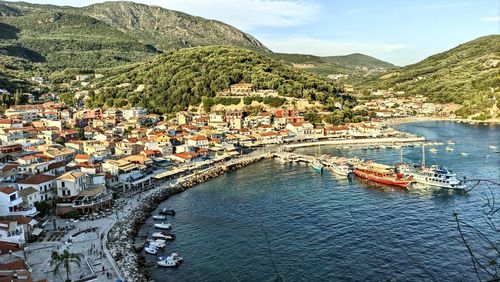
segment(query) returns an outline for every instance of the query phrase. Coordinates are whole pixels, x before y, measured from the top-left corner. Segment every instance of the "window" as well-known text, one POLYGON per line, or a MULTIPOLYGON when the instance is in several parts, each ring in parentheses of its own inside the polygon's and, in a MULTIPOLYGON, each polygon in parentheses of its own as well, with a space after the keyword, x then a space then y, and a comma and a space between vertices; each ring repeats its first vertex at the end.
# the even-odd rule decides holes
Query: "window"
POLYGON ((63 180, 61 183, 61 187, 64 188, 65 186, 65 182, 63 180))

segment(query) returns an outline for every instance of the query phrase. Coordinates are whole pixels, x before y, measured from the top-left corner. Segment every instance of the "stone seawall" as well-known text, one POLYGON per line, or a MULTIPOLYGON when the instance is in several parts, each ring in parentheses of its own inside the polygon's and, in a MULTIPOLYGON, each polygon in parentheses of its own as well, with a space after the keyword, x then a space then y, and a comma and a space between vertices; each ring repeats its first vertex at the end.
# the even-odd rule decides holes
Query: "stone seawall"
POLYGON ((128 282, 134 281, 152 281, 142 265, 145 259, 136 251, 134 244, 134 239, 137 235, 139 230, 146 220, 150 217, 152 212, 164 201, 174 194, 180 193, 198 184, 219 176, 228 171, 240 168, 268 157, 268 155, 261 155, 251 158, 246 158, 236 161, 229 165, 218 165, 214 167, 193 175, 175 186, 162 186, 151 191, 141 201, 127 216, 116 221, 115 225, 109 230, 107 241, 107 247, 111 255, 115 261, 124 280, 128 282))

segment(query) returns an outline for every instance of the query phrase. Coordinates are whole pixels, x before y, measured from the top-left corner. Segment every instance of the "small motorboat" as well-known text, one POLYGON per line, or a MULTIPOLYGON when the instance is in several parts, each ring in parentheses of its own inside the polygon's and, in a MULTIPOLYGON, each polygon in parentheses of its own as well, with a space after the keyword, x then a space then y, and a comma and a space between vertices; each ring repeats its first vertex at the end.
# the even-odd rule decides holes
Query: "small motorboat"
POLYGON ((453 152, 454 150, 454 148, 449 146, 448 145, 445 149, 446 151, 453 152))
POLYGON ((148 246, 144 248, 144 249, 146 253, 156 255, 158 253, 158 249, 153 246, 149 245, 148 246))
POLYGON ((153 215, 153 219, 156 220, 165 220, 166 218, 166 216, 162 215, 153 215))
POLYGON ((468 153, 464 152, 462 152, 461 155, 466 156, 468 156, 468 153))
POLYGON ((431 148, 428 150, 432 153, 436 153, 438 150, 435 148, 431 148))
POLYGON ((179 263, 183 262, 183 257, 180 257, 177 252, 173 252, 170 256, 161 256, 157 258, 161 261, 167 260, 171 260, 176 262, 179 263))
POLYGON ((493 150, 496 150, 497 148, 497 146, 495 145, 490 145, 489 148, 493 150))
POLYGON ((448 140, 447 144, 451 145, 455 145, 455 142, 452 140, 448 140))
POLYGON ((171 209, 164 208, 160 210, 159 213, 165 215, 170 215, 174 216, 175 215, 175 211, 172 209, 171 209))
POLYGON ((163 267, 175 267, 179 266, 179 263, 173 260, 167 259, 163 260, 161 260, 157 262, 157 265, 163 267))
POLYGON ((166 241, 164 240, 159 239, 155 240, 151 240, 149 243, 149 245, 155 248, 160 249, 165 247, 166 245, 166 241))
POLYGON ((170 234, 166 232, 154 232, 152 235, 152 237, 156 239, 170 240, 175 240, 176 236, 174 234, 170 234))
POLYGON ((169 223, 158 223, 153 225, 155 226, 153 227, 160 229, 164 229, 168 230, 172 229, 172 225, 169 223))

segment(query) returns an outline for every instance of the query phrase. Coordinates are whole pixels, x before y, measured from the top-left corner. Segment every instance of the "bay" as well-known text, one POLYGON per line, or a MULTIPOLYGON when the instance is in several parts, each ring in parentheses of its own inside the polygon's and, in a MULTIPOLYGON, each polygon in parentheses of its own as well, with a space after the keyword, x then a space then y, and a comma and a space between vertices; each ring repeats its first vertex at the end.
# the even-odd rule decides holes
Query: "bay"
MULTIPOLYGON (((468 193, 463 193, 440 189, 407 190, 378 185, 356 179, 351 181, 339 179, 329 172, 319 174, 306 165, 284 165, 271 161, 264 161, 218 177, 170 198, 159 206, 176 209, 177 214, 169 220, 174 226, 173 232, 178 238, 167 245, 162 254, 178 251, 186 261, 178 268, 170 269, 156 267, 156 256, 144 255, 154 281, 273 281, 279 276, 288 281, 355 281, 364 280, 377 281, 389 279, 404 281, 431 280, 432 276, 443 281, 474 280, 470 258, 460 238, 452 214, 457 212, 461 220, 484 230, 490 236, 495 236, 482 220, 485 189, 479 187, 468 193)), ((476 178, 498 180, 500 173, 500 155, 487 147, 500 141, 500 127, 493 125, 472 125, 449 122, 428 122, 397 125, 397 129, 425 136, 430 140, 445 143, 450 139, 456 143, 454 152, 446 152, 440 145, 436 154, 427 153, 427 164, 439 163, 470 179, 476 178)), ((400 153, 397 149, 364 150, 357 148, 321 147, 321 153, 349 157, 354 156, 389 164, 398 162, 400 153)), ((404 148, 405 161, 420 162, 421 147, 404 148)), ((154 230, 151 217, 140 230, 140 235, 151 234, 154 230)), ((474 248, 482 251, 483 245, 469 233, 474 248)), ((296 150, 302 153, 314 154, 314 148, 296 150)), ((498 188, 492 192, 500 199, 498 188)))

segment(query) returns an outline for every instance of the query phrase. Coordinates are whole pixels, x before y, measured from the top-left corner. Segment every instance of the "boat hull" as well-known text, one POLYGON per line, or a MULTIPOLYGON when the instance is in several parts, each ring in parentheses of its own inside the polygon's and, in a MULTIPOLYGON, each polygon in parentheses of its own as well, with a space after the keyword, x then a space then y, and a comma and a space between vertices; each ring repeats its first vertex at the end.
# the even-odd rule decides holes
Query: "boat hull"
POLYGON ((355 175, 362 178, 376 182, 388 185, 402 187, 407 188, 408 184, 412 182, 411 180, 399 179, 390 178, 386 177, 381 177, 368 173, 364 172, 360 170, 356 169, 354 172, 355 175))

